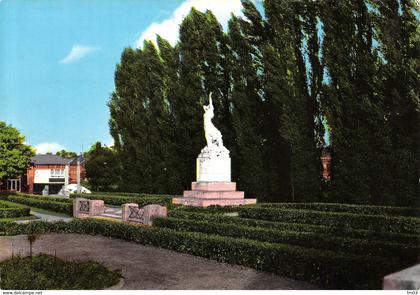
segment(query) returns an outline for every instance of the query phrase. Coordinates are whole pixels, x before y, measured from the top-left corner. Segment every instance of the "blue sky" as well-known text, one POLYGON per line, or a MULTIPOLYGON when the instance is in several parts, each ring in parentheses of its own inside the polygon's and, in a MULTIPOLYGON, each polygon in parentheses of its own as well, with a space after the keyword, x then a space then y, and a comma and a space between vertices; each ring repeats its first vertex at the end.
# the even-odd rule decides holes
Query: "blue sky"
POLYGON ((240 0, 214 0, 210 1, 200 0, 123 0, 0 0, 0 121, 5 121, 17 128, 26 138, 27 143, 38 147, 38 152, 54 151, 62 148, 78 152, 86 150, 96 141, 101 141, 108 145, 112 144, 108 126, 109 112, 106 105, 110 95, 114 88, 114 71, 123 49, 129 46, 134 47, 159 33, 172 42, 176 41, 178 24, 193 5, 200 10, 211 9, 224 25, 231 13, 240 14, 240 0))

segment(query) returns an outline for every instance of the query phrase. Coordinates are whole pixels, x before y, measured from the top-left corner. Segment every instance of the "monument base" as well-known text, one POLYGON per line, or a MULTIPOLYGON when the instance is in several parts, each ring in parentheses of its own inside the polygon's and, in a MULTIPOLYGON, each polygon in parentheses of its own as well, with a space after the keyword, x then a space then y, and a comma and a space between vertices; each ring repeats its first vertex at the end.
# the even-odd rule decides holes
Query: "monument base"
POLYGON ((175 204, 199 207, 205 207, 213 205, 226 206, 242 205, 255 204, 257 200, 255 199, 244 199, 244 192, 240 191, 236 191, 236 182, 192 182, 192 190, 184 191, 183 197, 175 198, 172 199, 172 203, 175 204))

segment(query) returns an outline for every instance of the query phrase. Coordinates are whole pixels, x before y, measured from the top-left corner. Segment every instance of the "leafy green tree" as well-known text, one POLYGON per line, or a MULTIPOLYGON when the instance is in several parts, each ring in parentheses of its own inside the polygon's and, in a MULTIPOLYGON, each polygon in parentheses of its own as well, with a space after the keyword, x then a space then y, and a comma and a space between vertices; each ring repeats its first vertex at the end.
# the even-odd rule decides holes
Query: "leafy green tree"
MULTIPOLYGON (((285 1, 281 4, 277 1, 265 1, 266 24, 268 33, 268 41, 262 48, 264 57, 266 102, 272 114, 269 129, 274 134, 269 134, 272 142, 276 142, 282 151, 281 157, 278 161, 279 165, 277 169, 284 169, 288 174, 279 181, 288 181, 289 187, 289 199, 296 201, 314 200, 320 196, 320 190, 319 167, 317 163, 318 154, 316 148, 316 142, 314 126, 314 114, 311 109, 313 105, 310 100, 307 91, 305 68, 301 54, 302 40, 300 23, 296 19, 296 10, 294 6, 294 1, 285 1)), ((270 152, 268 157, 273 157, 274 152, 270 152)))
POLYGON ((229 42, 232 52, 230 56, 231 60, 232 84, 231 96, 232 106, 232 124, 234 129, 236 149, 232 158, 235 168, 233 177, 238 183, 238 188, 247 192, 248 195, 263 198, 267 195, 265 188, 265 174, 263 158, 263 151, 262 147, 263 141, 259 119, 261 115, 263 103, 259 93, 262 87, 258 71, 259 67, 254 58, 258 53, 248 40, 243 27, 248 23, 244 20, 233 16, 229 22, 229 42))
POLYGON ((381 62, 378 76, 381 80, 381 89, 384 96, 385 118, 390 129, 392 149, 387 156, 392 165, 390 169, 392 176, 390 183, 391 187, 387 192, 393 196, 396 205, 418 205, 419 187, 418 183, 419 175, 419 159, 418 155, 420 135, 419 124, 420 98, 418 91, 418 64, 420 49, 418 11, 418 5, 412 0, 390 0, 388 1, 368 1, 375 13, 374 24, 375 33, 381 55, 381 62))
POLYGON ((322 8, 322 18, 325 34, 323 50, 325 62, 330 80, 325 87, 324 103, 328 122, 331 132, 331 140, 334 152, 333 161, 332 196, 334 201, 364 203, 381 203, 389 190, 389 186, 392 182, 389 160, 390 149, 389 132, 385 116, 378 72, 379 58, 373 47, 371 12, 364 1, 327 1, 322 8))
POLYGON ((23 175, 26 171, 26 170, 30 165, 29 158, 35 154, 33 148, 25 143, 25 138, 21 135, 17 129, 5 123, 0 121, 0 179, 17 177, 23 175))
MULTIPOLYGON (((181 24, 180 29, 179 53, 180 59, 180 84, 182 88, 182 94, 179 99, 177 114, 180 123, 179 127, 183 130, 182 137, 183 152, 179 155, 186 167, 194 167, 196 158, 200 151, 205 145, 202 121, 202 105, 207 102, 208 94, 212 93, 215 106, 215 125, 221 129, 227 147, 230 148, 231 142, 229 135, 231 131, 230 124, 228 85, 226 63, 223 52, 226 42, 221 26, 210 11, 203 13, 192 8, 181 24)), ((184 187, 188 187, 191 180, 195 178, 195 169, 189 169, 183 183, 184 187)))
POLYGON ((74 152, 63 150, 60 151, 58 151, 57 150, 56 155, 63 157, 68 158, 76 157, 78 155, 74 152))
POLYGON ((120 182, 120 173, 121 171, 119 162, 115 152, 112 148, 104 146, 99 142, 96 142, 85 155, 86 159, 85 163, 86 175, 89 183, 94 191, 105 191, 114 190, 120 182))

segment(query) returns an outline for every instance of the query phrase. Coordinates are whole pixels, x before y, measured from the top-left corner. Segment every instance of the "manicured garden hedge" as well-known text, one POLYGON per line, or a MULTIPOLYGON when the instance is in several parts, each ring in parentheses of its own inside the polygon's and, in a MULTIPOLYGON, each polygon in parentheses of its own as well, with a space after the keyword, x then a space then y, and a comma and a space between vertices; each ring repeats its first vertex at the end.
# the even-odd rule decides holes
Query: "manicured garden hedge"
POLYGON ((88 194, 71 194, 71 198, 76 198, 76 197, 80 198, 93 199, 102 200, 109 205, 120 206, 125 203, 135 203, 140 205, 138 206, 145 206, 143 205, 153 204, 168 205, 172 203, 172 198, 167 196, 151 196, 147 195, 135 197, 119 196, 110 195, 88 194))
POLYGON ((263 207, 267 207, 287 209, 301 209, 321 211, 334 212, 343 212, 360 214, 373 215, 398 216, 416 217, 420 217, 420 208, 404 207, 379 206, 357 205, 348 204, 328 203, 262 203, 258 205, 263 207))
POLYGON ((90 195, 105 195, 116 196, 135 197, 168 197, 173 198, 171 197, 176 197, 175 195, 163 194, 149 194, 143 193, 125 192, 94 192, 90 195))
POLYGON ((323 249, 364 255, 377 256, 385 256, 393 258, 397 258, 408 263, 415 263, 420 250, 420 245, 409 245, 401 243, 346 238, 316 233, 286 230, 281 231, 279 230, 230 224, 210 221, 196 221, 189 219, 181 219, 170 217, 166 218, 158 218, 154 219, 154 226, 168 228, 181 231, 201 232, 209 234, 215 234, 225 236, 244 238, 266 242, 275 243, 282 243, 301 246, 307 248, 323 249))
POLYGON ((420 245, 420 236, 418 235, 376 231, 360 229, 355 229, 343 227, 334 227, 319 225, 313 225, 298 223, 276 222, 254 219, 243 218, 211 214, 198 213, 181 210, 174 210, 169 212, 169 216, 184 219, 189 219, 199 221, 205 221, 217 223, 226 223, 247 226, 251 226, 270 229, 284 231, 292 231, 316 233, 330 235, 340 237, 345 237, 359 239, 389 241, 411 245, 420 245))
POLYGON ((1 289, 12 290, 97 290, 106 288, 117 284, 122 276, 120 272, 108 270, 105 266, 93 261, 79 262, 64 261, 54 256, 42 255, 31 257, 14 257, 6 261, 0 262, 0 273, 1 277, 0 284, 1 289))
POLYGON ((239 207, 239 216, 245 218, 296 223, 301 223, 317 225, 322 225, 347 228, 346 227, 398 233, 420 234, 420 218, 410 217, 399 217, 381 216, 356 214, 337 212, 326 212, 297 209, 263 208, 265 207, 239 207))
POLYGON ((246 266, 283 275, 317 284, 324 288, 361 289, 380 288, 383 276, 407 266, 388 258, 348 254, 324 250, 310 249, 291 245, 270 243, 238 238, 224 237, 194 232, 182 232, 164 228, 150 228, 99 220, 74 220, 68 223, 60 222, 55 223, 35 222, 28 225, 8 223, 0 223, 0 233, 12 235, 26 233, 31 226, 31 231, 46 232, 93 234, 97 234, 160 247, 224 262, 246 266))
POLYGON ((29 207, 14 203, 2 200, 0 200, 0 218, 16 218, 20 217, 29 216, 30 214, 30 209, 29 207))
POLYGON ((39 197, 35 198, 26 197, 26 196, 13 195, 7 197, 7 200, 13 202, 23 204, 29 206, 53 211, 67 214, 72 215, 73 206, 72 203, 63 202, 59 202, 47 200, 44 200, 39 197))
POLYGON ((41 200, 57 202, 72 203, 72 200, 68 198, 63 197, 45 196, 32 194, 18 193, 7 193, 9 194, 4 194, 0 195, 0 198, 6 198, 10 196, 18 196, 30 198, 33 198, 41 200))

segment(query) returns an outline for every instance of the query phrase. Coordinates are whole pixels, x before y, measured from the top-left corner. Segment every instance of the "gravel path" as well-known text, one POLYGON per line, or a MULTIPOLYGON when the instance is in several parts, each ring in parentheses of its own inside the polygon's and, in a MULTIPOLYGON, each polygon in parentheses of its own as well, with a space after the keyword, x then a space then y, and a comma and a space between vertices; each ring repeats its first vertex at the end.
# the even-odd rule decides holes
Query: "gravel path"
MULTIPOLYGON (((318 287, 307 283, 244 267, 222 263, 173 251, 100 236, 95 236, 72 234, 49 234, 43 236, 35 242, 34 249, 35 254, 40 252, 51 254, 55 251, 58 257, 69 260, 94 260, 102 263, 113 269, 121 269, 124 277, 124 282, 120 289, 136 290, 147 289, 287 289, 314 289, 318 287)), ((14 255, 28 255, 28 243, 25 235, 10 237, 0 237, 0 261, 10 257, 12 247, 14 255)))

